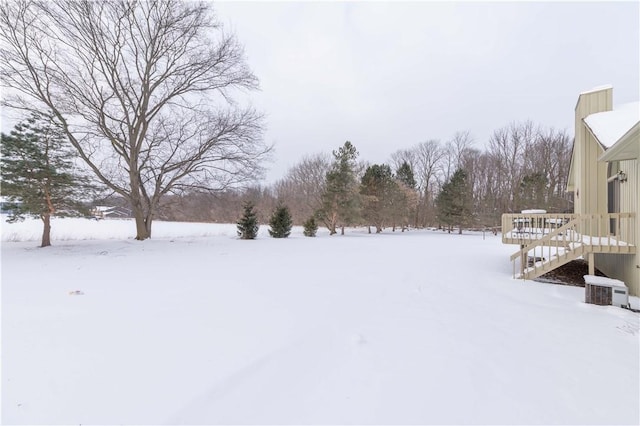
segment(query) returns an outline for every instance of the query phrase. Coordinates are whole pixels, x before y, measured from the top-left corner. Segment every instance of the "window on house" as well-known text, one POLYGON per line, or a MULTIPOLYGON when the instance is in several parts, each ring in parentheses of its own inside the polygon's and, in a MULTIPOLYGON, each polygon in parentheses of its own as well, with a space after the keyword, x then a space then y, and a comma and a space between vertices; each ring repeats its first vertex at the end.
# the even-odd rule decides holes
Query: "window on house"
MULTIPOLYGON (((608 213, 620 213, 620 183, 619 179, 610 179, 618 173, 619 168, 617 163, 611 162, 608 166, 608 175, 610 178, 608 181, 608 213)), ((610 233, 613 235, 617 235, 617 230, 618 222, 616 218, 610 218, 610 233)))

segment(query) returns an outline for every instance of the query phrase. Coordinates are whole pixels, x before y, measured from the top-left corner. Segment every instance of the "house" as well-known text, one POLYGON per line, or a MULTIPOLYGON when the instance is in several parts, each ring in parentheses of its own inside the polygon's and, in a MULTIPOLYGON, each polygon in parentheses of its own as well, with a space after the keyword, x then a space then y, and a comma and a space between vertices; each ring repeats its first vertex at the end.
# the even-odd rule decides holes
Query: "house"
POLYGON ((568 190, 574 194, 574 212, 570 214, 506 214, 502 216, 503 242, 507 244, 518 244, 521 249, 510 258, 514 263, 514 274, 522 278, 532 279, 581 256, 588 261, 590 275, 597 268, 609 277, 623 281, 627 286, 631 295, 640 296, 640 253, 636 247, 640 239, 640 102, 613 106, 613 87, 602 86, 580 94, 575 109, 575 137, 568 179, 568 190), (515 266, 519 262, 519 274, 515 266))
POLYGON ((121 207, 113 206, 94 206, 90 212, 91 216, 96 219, 104 219, 108 217, 117 217, 121 218, 126 217, 131 217, 131 213, 130 210, 121 207))

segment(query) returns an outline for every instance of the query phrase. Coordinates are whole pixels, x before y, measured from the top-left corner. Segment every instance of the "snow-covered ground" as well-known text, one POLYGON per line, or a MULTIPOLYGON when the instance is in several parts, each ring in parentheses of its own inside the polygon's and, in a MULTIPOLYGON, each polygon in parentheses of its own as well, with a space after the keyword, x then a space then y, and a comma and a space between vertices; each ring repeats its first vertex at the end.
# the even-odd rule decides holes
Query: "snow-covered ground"
POLYGON ((330 236, 321 228, 318 238, 305 238, 297 227, 289 239, 268 239, 265 225, 256 241, 237 240, 234 225, 155 223, 153 240, 134 242, 131 221, 60 219, 53 222, 53 247, 37 248, 41 227, 37 221, 2 225, 2 424, 17 424, 619 424, 640 424, 640 316, 628 310, 584 304, 584 289, 511 279, 509 256, 518 247, 501 245, 500 236, 416 231, 367 235, 363 230, 349 230, 345 236, 330 236))

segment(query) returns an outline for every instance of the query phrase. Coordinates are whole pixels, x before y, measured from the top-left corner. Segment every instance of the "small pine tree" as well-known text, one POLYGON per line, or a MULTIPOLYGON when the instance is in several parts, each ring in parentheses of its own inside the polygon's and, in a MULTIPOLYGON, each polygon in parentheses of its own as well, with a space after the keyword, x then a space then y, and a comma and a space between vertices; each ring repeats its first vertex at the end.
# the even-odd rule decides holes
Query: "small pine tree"
POLYGON ((244 212, 242 217, 237 223, 237 229, 238 236, 242 239, 255 239, 258 233, 259 227, 258 221, 255 213, 253 204, 251 202, 247 202, 244 206, 244 212))
POLYGON ((315 237, 317 232, 318 226, 316 222, 314 217, 312 216, 303 224, 304 230, 303 232, 304 236, 311 237, 315 237))
POLYGON ((288 207, 281 205, 276 208, 276 209, 271 217, 269 224, 270 224, 269 234, 275 238, 286 238, 290 235, 292 227, 292 221, 290 213, 288 207))

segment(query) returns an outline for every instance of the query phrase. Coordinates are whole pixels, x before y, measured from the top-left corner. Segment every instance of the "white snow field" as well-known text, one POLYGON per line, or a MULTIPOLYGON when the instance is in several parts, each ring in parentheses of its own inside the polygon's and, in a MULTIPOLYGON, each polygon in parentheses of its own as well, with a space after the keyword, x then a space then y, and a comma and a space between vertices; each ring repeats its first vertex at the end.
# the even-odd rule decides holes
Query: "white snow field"
MULTIPOLYGON (((362 229, 348 229, 346 236, 331 236, 321 228, 318 238, 305 238, 297 227, 289 239, 270 239, 264 224, 256 241, 237 240, 234 225, 154 223, 154 239, 142 242, 130 239, 135 229, 131 221, 62 219, 53 221, 53 247, 37 248, 41 225, 36 221, 2 225, 2 424, 640 424, 640 324, 638 314, 628 310, 584 304, 584 289, 511 279, 509 256, 518 247, 502 245, 499 236, 470 233, 459 235, 425 230, 367 235, 362 229)), ((638 309, 638 298, 632 298, 632 306, 638 309)))

